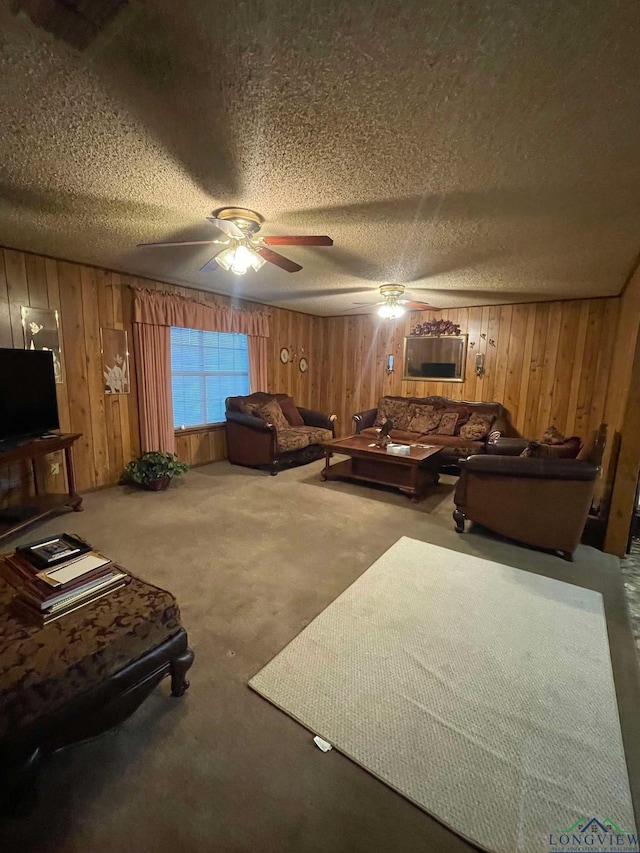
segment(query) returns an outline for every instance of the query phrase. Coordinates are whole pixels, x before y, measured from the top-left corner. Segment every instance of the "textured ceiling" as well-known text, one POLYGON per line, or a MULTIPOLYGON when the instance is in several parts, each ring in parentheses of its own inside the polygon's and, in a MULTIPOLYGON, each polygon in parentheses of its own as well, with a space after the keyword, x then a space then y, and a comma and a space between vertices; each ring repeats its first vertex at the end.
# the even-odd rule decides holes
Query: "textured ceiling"
POLYGON ((343 313, 358 301, 375 302, 378 283, 406 282, 414 295, 440 307, 619 293, 640 249, 640 4, 635 0, 319 0, 237 0, 231 4, 177 0, 128 3, 81 51, 32 22, 27 0, 2 1, 0 19, 0 243, 323 315, 343 313), (135 249, 139 241, 201 239, 219 235, 203 218, 221 204, 252 206, 266 217, 263 234, 329 234, 334 248, 293 247, 282 251, 305 267, 294 275, 269 265, 240 279, 227 272, 200 273, 209 248, 135 249))

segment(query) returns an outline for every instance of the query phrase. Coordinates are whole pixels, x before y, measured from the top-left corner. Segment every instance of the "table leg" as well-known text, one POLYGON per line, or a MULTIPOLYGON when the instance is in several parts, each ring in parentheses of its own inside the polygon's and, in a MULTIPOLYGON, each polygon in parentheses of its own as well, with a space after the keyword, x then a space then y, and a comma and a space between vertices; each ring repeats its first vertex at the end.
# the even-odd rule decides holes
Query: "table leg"
POLYGON ((73 460, 70 446, 64 447, 65 463, 67 473, 69 501, 74 511, 82 511, 82 499, 76 491, 74 472, 73 465, 73 460))
POLYGON ((326 482, 327 477, 326 472, 330 467, 330 460, 333 455, 331 451, 325 448, 325 465, 323 469, 320 474, 321 479, 326 482))

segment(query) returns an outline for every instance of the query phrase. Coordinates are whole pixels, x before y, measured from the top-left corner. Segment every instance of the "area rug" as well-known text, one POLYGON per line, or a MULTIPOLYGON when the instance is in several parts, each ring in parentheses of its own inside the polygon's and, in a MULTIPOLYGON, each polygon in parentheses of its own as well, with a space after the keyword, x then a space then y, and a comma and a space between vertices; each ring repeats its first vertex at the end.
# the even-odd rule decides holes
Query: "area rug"
POLYGON ((359 578, 250 681, 251 688, 466 839, 493 853, 515 853, 575 849, 564 842, 574 836, 582 844, 598 820, 604 831, 634 833, 634 821, 614 687, 602 598, 599 593, 478 558, 403 537, 359 578))

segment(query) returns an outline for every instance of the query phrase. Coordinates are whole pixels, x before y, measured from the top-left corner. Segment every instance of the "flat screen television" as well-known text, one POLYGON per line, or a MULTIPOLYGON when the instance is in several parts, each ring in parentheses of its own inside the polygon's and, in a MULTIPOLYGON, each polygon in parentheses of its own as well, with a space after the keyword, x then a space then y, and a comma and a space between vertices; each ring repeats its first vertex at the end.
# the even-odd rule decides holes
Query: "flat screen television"
POLYGON ((46 350, 27 350, 0 348, 0 442, 10 440, 34 437, 59 428, 59 423, 54 371, 53 354, 46 350))

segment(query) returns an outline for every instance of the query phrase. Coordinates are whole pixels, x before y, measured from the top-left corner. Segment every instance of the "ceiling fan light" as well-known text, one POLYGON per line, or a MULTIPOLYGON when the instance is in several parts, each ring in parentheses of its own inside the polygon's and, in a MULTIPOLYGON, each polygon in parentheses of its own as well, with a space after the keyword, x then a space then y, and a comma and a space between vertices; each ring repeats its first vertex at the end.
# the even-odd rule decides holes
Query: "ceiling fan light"
POLYGON ((214 257, 216 261, 220 267, 227 271, 231 268, 235 255, 235 248, 227 248, 214 257))
POLYGON ((253 257, 251 263, 253 270, 257 272, 265 263, 265 260, 261 256, 256 253, 252 252, 253 257))
POLYGON ((378 310, 378 315, 384 319, 396 319, 402 317, 406 311, 402 305, 384 304, 378 310))
POLYGON ((244 275, 253 264, 254 253, 245 246, 240 244, 235 250, 233 259, 231 264, 230 271, 237 275, 244 275))

